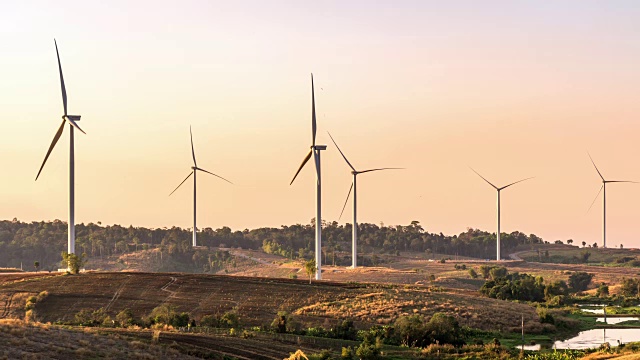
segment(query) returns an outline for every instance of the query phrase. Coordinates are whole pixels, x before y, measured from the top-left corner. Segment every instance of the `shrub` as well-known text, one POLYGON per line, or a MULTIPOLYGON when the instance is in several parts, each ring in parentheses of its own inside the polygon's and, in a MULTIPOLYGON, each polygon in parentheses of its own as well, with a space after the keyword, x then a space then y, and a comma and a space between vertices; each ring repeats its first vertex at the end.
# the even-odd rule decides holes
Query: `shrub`
POLYGON ((468 273, 472 279, 476 279, 478 276, 477 272, 472 268, 471 267, 468 271, 468 273))
POLYGON ((541 323, 545 323, 554 324, 555 322, 553 316, 549 313, 547 309, 543 307, 538 307, 536 311, 539 317, 541 323))
POLYGON ((287 317, 288 313, 283 311, 277 313, 277 315, 274 319, 271 324, 271 327, 275 332, 280 333, 286 333, 287 331, 287 317))
POLYGON ((206 327, 218 327, 219 325, 219 319, 216 317, 212 315, 204 315, 200 320, 200 325, 206 327))
POLYGON ((598 288, 596 294, 596 296, 601 297, 607 297, 609 294, 609 288, 605 283, 601 283, 601 284, 598 288))
POLYGON ((417 315, 399 317, 395 324, 395 327, 401 339, 402 344, 406 346, 423 347, 433 343, 448 344, 458 346, 464 344, 464 335, 456 319, 452 316, 441 313, 435 313, 428 322, 424 323, 423 319, 417 315))
POLYGON ((506 276, 508 272, 506 268, 504 267, 492 267, 489 273, 492 280, 496 280, 496 279, 505 277, 506 276))
POLYGON ((380 358, 380 350, 374 345, 363 342, 356 349, 355 354, 358 359, 363 360, 375 360, 380 358))
POLYGON ((566 296, 568 293, 568 287, 565 281, 561 280, 558 280, 544 287, 544 293, 545 299, 549 300, 554 297, 559 296, 566 296))
POLYGON ((528 274, 513 273, 496 279, 486 281, 479 291, 486 296, 503 300, 542 301, 544 298, 544 281, 542 277, 534 277, 528 274))
POLYGON ((220 319, 220 326, 223 327, 234 328, 238 328, 240 324, 240 320, 238 314, 234 311, 229 311, 224 313, 222 317, 220 319))
POLYGON ((630 278, 623 278, 620 290, 623 295, 629 297, 638 296, 638 292, 640 287, 640 279, 630 278))
POLYGON ((163 304, 153 309, 149 317, 149 322, 152 324, 162 324, 171 326, 176 327, 183 327, 188 325, 190 319, 189 314, 184 312, 178 314, 175 308, 171 305, 167 304, 163 304))
POLYGON ((594 275, 586 272, 573 272, 569 277, 569 285, 573 291, 578 292, 587 290, 588 287, 594 275))
POLYGON ((123 327, 124 328, 131 326, 134 324, 134 317, 132 312, 130 309, 126 308, 119 312, 116 316, 115 320, 119 326, 123 327))
POLYGON ((93 311, 88 309, 84 309, 75 314, 74 319, 76 324, 83 326, 89 326, 110 325, 111 319, 103 308, 93 311))

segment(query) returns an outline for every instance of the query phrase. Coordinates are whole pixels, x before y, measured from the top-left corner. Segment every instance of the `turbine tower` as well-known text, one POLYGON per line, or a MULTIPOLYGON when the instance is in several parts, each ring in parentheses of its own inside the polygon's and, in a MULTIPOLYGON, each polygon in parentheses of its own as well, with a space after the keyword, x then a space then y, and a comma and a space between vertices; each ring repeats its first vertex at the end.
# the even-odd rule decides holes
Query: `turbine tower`
POLYGON ((369 172, 385 170, 401 169, 403 168, 380 168, 372 169, 361 171, 357 171, 353 166, 348 160, 337 144, 329 132, 330 138, 344 159, 348 166, 352 169, 353 181, 346 199, 342 210, 339 219, 340 219, 345 209, 351 193, 353 190, 353 215, 352 238, 352 268, 356 269, 357 265, 357 175, 369 172))
POLYGON ((74 204, 75 200, 74 185, 74 180, 75 176, 74 169, 74 128, 78 129, 81 133, 86 134, 77 124, 81 117, 80 115, 68 115, 67 108, 67 95, 61 65, 56 39, 54 43, 56 49, 61 87, 64 114, 62 116, 62 121, 52 141, 36 177, 36 181, 43 169, 43 168, 53 149, 60 138, 63 132, 65 124, 69 124, 70 134, 69 172, 69 207, 68 230, 68 248, 67 253, 71 254, 75 254, 75 224, 74 219, 75 215, 74 204))
POLYGON ((606 180, 600 172, 592 158, 590 154, 588 154, 590 159, 598 174, 602 180, 602 185, 599 191, 591 205, 588 211, 589 211, 599 196, 600 192, 603 192, 603 247, 606 248, 606 183, 639 183, 634 181, 616 181, 606 180))
POLYGON ((473 171, 497 191, 497 236, 496 234, 497 240, 497 250, 496 254, 497 254, 496 260, 499 261, 501 260, 500 245, 500 192, 505 189, 511 186, 516 184, 534 178, 532 177, 527 178, 514 182, 502 187, 498 187, 494 185, 472 168, 470 169, 473 171))
POLYGON ((196 188, 197 190, 196 173, 197 171, 201 171, 209 174, 219 178, 231 184, 233 184, 230 181, 220 176, 210 172, 197 166, 194 148, 192 132, 190 126, 190 132, 192 152, 193 162, 194 165, 191 168, 192 170, 189 174, 169 195, 170 196, 184 183, 185 183, 187 179, 193 175, 193 213, 193 225, 192 244, 193 248, 197 246, 196 235, 197 231, 196 220, 196 205, 197 195, 196 188))
POLYGON ((316 145, 316 133, 317 127, 316 122, 315 101, 313 75, 311 73, 312 97, 312 141, 309 153, 306 156, 294 176, 290 184, 292 184, 302 169, 311 157, 313 154, 316 171, 316 208, 315 227, 316 225, 315 241, 316 280, 321 280, 322 276, 321 271, 321 232, 322 228, 321 211, 321 159, 320 155, 322 150, 326 150, 326 145, 316 145))

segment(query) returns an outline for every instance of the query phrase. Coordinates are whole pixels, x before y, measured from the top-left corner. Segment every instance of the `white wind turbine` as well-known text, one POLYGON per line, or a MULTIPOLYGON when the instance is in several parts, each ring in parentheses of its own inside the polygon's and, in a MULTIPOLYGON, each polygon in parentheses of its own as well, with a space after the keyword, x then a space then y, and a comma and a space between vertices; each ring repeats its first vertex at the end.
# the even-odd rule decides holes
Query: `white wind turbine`
POLYGON ((312 93, 312 141, 309 153, 306 156, 294 176, 290 184, 290 186, 313 154, 315 164, 317 180, 316 183, 316 208, 315 227, 316 225, 315 241, 316 280, 320 280, 322 276, 321 271, 321 230, 322 226, 321 213, 321 168, 320 155, 322 150, 326 150, 326 145, 316 145, 316 131, 317 127, 316 122, 315 101, 313 77, 311 73, 312 93))
POLYGON ((346 162, 348 166, 352 169, 353 181, 346 199, 342 210, 339 219, 340 219, 345 209, 351 193, 353 190, 353 215, 352 238, 352 268, 357 268, 357 181, 357 175, 360 174, 369 172, 385 170, 401 169, 403 168, 380 168, 372 169, 361 171, 357 171, 353 166, 348 160, 337 144, 329 132, 330 138, 346 162))
POLYGON ((617 181, 605 180, 603 176, 600 172, 592 158, 590 154, 588 154, 590 159, 602 181, 602 185, 598 193, 591 204, 588 211, 589 211, 599 196, 600 192, 603 192, 603 247, 606 248, 606 183, 639 183, 634 181, 617 181))
POLYGON ((231 184, 233 184, 230 181, 220 176, 210 172, 197 166, 192 136, 191 127, 190 128, 190 132, 192 152, 194 166, 191 167, 192 170, 189 174, 169 195, 170 196, 190 177, 193 175, 194 186, 193 191, 193 224, 192 245, 193 247, 197 246, 196 235, 197 230, 196 221, 196 199, 197 201, 196 192, 197 186, 196 177, 196 172, 201 171, 217 177, 231 184))
POLYGON ((65 124, 69 124, 70 134, 69 172, 69 208, 68 231, 68 248, 67 252, 70 254, 75 254, 75 243, 74 200, 75 196, 74 189, 74 128, 78 129, 82 133, 86 134, 77 124, 81 117, 80 115, 68 115, 67 110, 67 96, 60 60, 57 43, 54 39, 58 63, 61 86, 64 113, 62 116, 62 122, 54 137, 36 177, 37 180, 47 160, 56 144, 60 138, 64 129, 65 124))
POLYGON ((494 185, 472 168, 470 169, 473 171, 497 191, 497 258, 496 256, 497 261, 501 261, 500 246, 500 192, 505 189, 515 184, 534 178, 532 177, 527 178, 514 182, 502 187, 498 187, 494 185))

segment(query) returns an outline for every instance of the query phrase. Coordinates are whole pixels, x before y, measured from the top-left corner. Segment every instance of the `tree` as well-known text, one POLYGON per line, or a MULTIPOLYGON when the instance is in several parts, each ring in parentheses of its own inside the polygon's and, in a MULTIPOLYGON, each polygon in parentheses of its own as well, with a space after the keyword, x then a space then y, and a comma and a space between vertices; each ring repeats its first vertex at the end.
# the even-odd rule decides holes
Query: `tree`
POLYGON ((547 285, 544 290, 545 299, 549 300, 556 296, 566 296, 568 293, 568 286, 565 281, 561 280, 557 280, 551 284, 547 285))
POLYGON ((623 295, 629 297, 638 296, 640 293, 640 279, 628 278, 623 278, 620 290, 623 295))
POLYGON ((315 259, 308 260, 310 261, 305 262, 304 267, 306 272, 309 277, 309 283, 311 284, 312 277, 314 276, 317 270, 316 262, 315 259))
POLYGON ((427 323, 425 326, 427 333, 430 337, 429 342, 432 343, 451 344, 455 346, 464 345, 464 336, 457 320, 453 316, 442 313, 435 313, 427 323))
POLYGON ((584 241, 582 241, 582 243, 583 249, 586 245, 586 242, 584 241))
POLYGON ((573 239, 568 239, 566 242, 567 244, 572 245, 573 241, 573 239))
POLYGON ((588 290, 587 289, 594 275, 586 272, 574 272, 569 276, 569 280, 568 282, 570 287, 576 292, 588 290))
POLYGON ((271 324, 272 329, 278 333, 286 333, 287 331, 287 321, 288 313, 284 311, 279 311, 277 315, 274 319, 271 324))
POLYGON ((607 297, 609 294, 609 288, 605 283, 601 283, 597 290, 596 295, 596 296, 601 297, 607 297))
POLYGON ((134 317, 132 311, 128 308, 126 308, 121 311, 117 314, 115 319, 119 326, 123 327, 124 328, 128 327, 134 324, 134 317))
POLYGON ((478 276, 477 272, 472 268, 471 267, 468 271, 469 274, 472 279, 476 279, 478 276))
POLYGON ((62 252, 62 259, 63 266, 66 265, 69 272, 73 274, 78 274, 81 268, 83 268, 87 261, 86 258, 86 254, 83 253, 81 256, 74 254, 70 254, 66 252, 62 252))
POLYGON ((37 273, 40 266, 40 262, 39 261, 35 261, 34 263, 34 267, 36 271, 37 273))

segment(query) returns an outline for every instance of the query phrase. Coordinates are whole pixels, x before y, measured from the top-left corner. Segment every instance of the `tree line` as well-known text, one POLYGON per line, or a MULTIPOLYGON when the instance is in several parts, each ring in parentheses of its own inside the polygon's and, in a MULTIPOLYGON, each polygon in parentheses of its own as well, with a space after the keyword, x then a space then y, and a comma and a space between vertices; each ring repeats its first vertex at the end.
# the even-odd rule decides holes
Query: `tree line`
MULTIPOLYGON (((362 263, 369 264, 376 254, 396 254, 407 251, 454 256, 464 256, 487 259, 493 257, 496 252, 496 234, 470 228, 457 235, 447 235, 425 231, 418 221, 413 221, 408 225, 385 226, 367 223, 358 224, 360 253, 369 260, 362 263)), ((191 258, 195 253, 191 246, 191 229, 176 227, 166 228, 151 228, 115 225, 103 225, 99 223, 76 224, 76 252, 87 254, 88 258, 123 254, 143 249, 157 248, 164 254, 191 258)), ((67 223, 59 220, 34 222, 22 222, 14 219, 0 221, 0 267, 30 267, 37 260, 43 270, 56 268, 60 261, 60 253, 67 249, 67 223)), ((210 247, 229 247, 259 250, 292 258, 311 258, 314 248, 315 225, 313 218, 310 224, 283 225, 279 227, 236 230, 226 227, 215 229, 207 227, 198 230, 198 241, 200 245, 210 247)), ((342 225, 335 222, 323 222, 323 263, 339 262, 350 263, 351 224, 342 225)), ((505 254, 519 245, 544 243, 542 239, 534 234, 528 235, 517 231, 509 234, 503 233, 501 237, 501 251, 505 254)))

